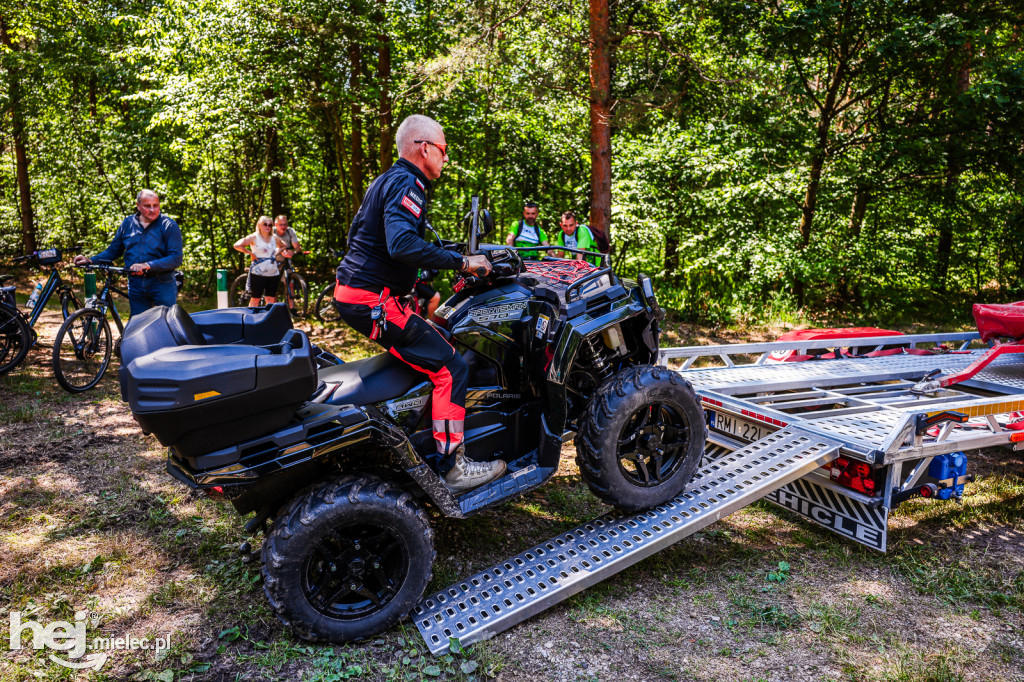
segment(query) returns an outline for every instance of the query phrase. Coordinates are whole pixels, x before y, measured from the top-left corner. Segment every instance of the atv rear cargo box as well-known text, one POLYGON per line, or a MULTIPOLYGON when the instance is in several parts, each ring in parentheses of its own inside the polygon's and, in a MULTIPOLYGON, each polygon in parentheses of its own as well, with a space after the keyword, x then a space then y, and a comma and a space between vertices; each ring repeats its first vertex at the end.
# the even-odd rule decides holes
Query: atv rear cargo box
POLYGON ((287 425, 296 411, 317 386, 316 369, 309 340, 301 331, 289 330, 279 344, 271 346, 229 345, 174 345, 129 360, 121 369, 122 391, 142 429, 155 435, 162 444, 170 447, 182 457, 193 457, 226 447, 242 440, 268 434, 287 425))

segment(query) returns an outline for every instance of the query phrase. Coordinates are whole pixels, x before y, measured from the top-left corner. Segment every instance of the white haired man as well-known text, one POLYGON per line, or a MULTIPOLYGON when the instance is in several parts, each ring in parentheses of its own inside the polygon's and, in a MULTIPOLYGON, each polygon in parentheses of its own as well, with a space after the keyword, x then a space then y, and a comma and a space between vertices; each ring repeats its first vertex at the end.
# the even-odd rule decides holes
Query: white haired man
POLYGON ((484 255, 466 256, 439 247, 424 239, 429 190, 448 159, 446 139, 442 128, 434 119, 414 114, 403 121, 395 134, 400 160, 371 183, 350 228, 347 253, 337 269, 335 306, 346 323, 416 370, 427 375, 433 384, 432 403, 433 432, 438 452, 437 471, 453 494, 468 491, 501 476, 506 469, 504 461, 474 462, 465 456, 463 433, 468 375, 466 362, 437 330, 396 300, 412 290, 420 268, 469 272, 482 267, 489 272, 492 267, 484 255), (387 323, 383 329, 374 323, 371 312, 375 307, 385 310, 387 323))
POLYGON ((160 199, 156 192, 145 188, 138 193, 136 201, 137 212, 125 218, 117 230, 111 243, 105 250, 91 258, 83 255, 76 256, 74 262, 77 266, 94 262, 109 263, 124 255, 125 267, 133 273, 128 282, 130 316, 135 315, 158 305, 172 306, 176 301, 178 291, 173 272, 182 264, 182 238, 180 229, 176 222, 160 212, 160 199))

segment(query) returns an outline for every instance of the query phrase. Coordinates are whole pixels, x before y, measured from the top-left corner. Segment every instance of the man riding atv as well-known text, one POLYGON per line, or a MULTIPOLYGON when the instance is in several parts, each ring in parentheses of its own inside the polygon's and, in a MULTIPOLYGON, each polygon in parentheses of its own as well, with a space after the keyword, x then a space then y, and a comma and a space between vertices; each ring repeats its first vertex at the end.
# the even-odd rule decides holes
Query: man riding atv
POLYGON ((400 160, 371 184, 352 223, 348 239, 349 251, 338 267, 335 306, 344 321, 414 369, 427 375, 433 384, 432 403, 433 433, 440 459, 439 474, 453 494, 473 489, 504 474, 505 461, 475 462, 466 457, 463 439, 468 371, 465 361, 433 326, 398 302, 398 297, 413 288, 419 268, 452 269, 466 273, 479 270, 482 274, 491 272, 491 265, 485 255, 462 256, 424 240, 430 182, 438 178, 448 157, 444 133, 439 123, 423 115, 410 115, 399 126, 396 137, 400 160))

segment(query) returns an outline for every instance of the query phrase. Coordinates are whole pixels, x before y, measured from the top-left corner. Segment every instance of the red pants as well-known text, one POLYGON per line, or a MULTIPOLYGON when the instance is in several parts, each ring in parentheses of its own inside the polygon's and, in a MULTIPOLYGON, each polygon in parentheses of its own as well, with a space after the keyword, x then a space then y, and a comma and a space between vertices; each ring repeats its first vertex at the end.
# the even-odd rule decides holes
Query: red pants
POLYGON ((367 337, 373 338, 373 324, 370 314, 373 306, 382 305, 386 311, 387 327, 374 340, 393 355, 414 369, 427 375, 434 386, 431 403, 434 437, 439 451, 443 456, 439 472, 443 477, 454 464, 454 451, 463 439, 468 372, 467 364, 442 335, 422 318, 412 313, 385 289, 382 294, 338 284, 335 290, 335 305, 345 322, 367 337))

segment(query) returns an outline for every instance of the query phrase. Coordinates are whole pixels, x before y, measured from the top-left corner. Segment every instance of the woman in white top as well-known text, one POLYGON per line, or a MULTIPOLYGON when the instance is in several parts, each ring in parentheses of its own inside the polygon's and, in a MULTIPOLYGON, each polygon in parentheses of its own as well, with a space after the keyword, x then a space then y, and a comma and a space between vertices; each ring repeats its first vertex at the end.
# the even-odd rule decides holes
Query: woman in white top
POLYGON ((288 246, 275 233, 272 219, 268 216, 262 216, 257 220, 255 232, 237 241, 233 249, 250 255, 252 261, 249 271, 250 307, 257 307, 262 296, 268 305, 276 302, 276 293, 281 274, 275 258, 278 252, 288 246))

